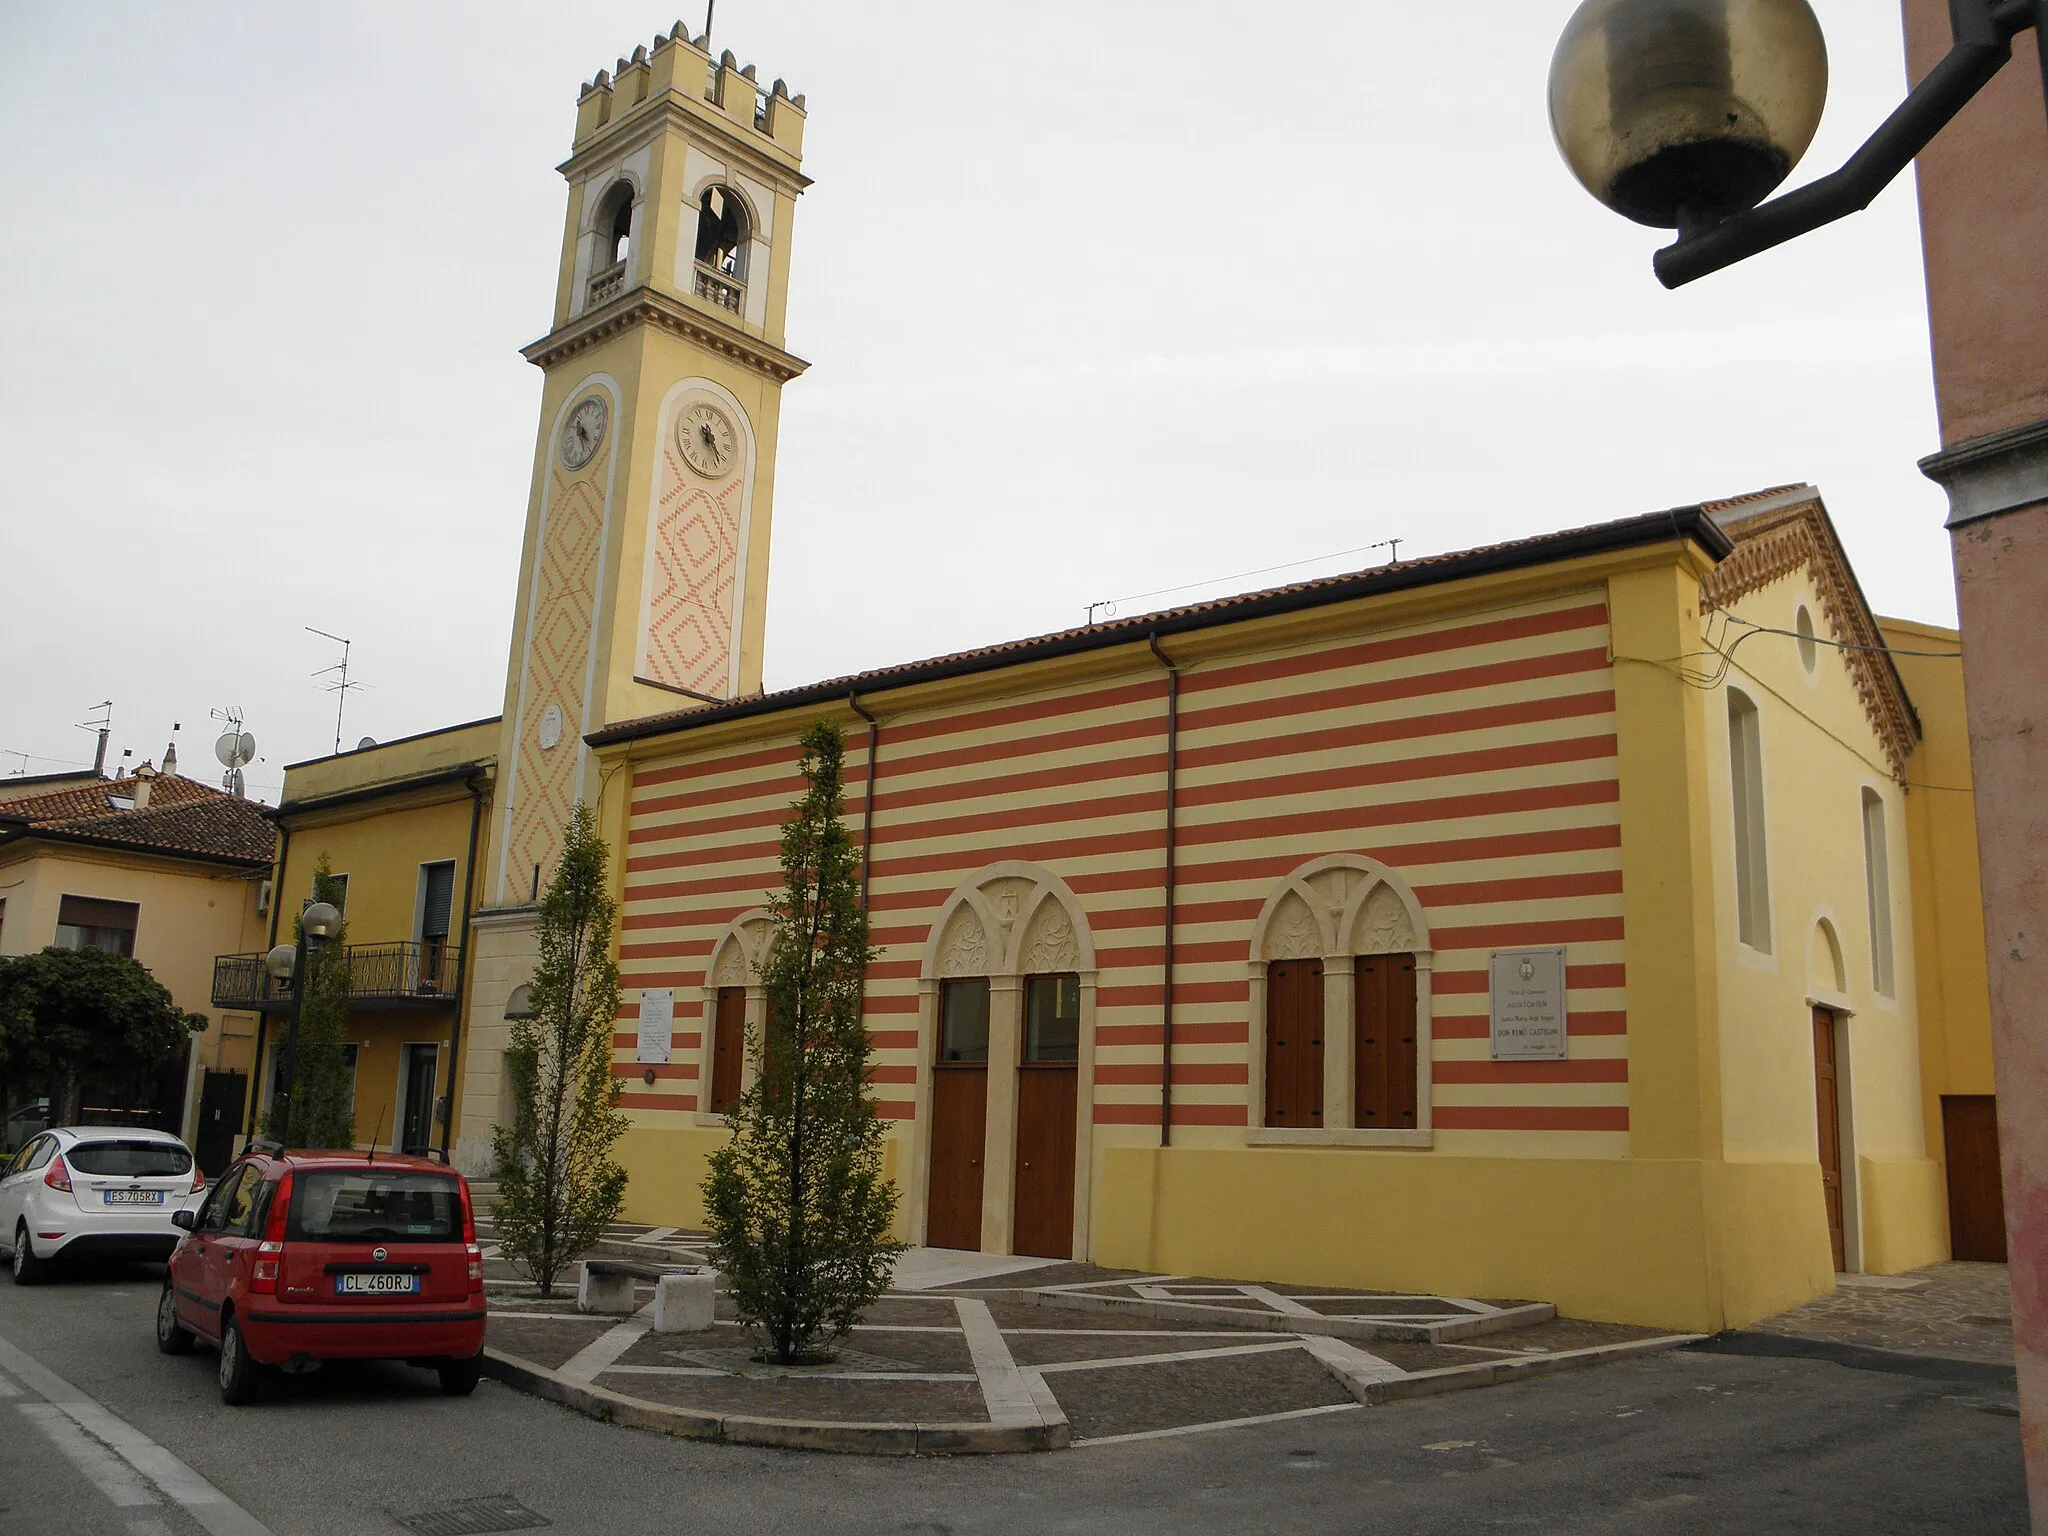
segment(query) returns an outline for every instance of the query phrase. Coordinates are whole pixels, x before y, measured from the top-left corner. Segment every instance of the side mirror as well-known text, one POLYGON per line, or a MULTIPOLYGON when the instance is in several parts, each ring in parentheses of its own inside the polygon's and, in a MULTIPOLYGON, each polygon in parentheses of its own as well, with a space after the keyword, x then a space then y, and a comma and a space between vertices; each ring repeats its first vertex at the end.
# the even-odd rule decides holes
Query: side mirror
POLYGON ((179 1209, 171 1213, 171 1221, 174 1226, 183 1230, 189 1231, 195 1229, 197 1217, 196 1212, 188 1209, 179 1209))

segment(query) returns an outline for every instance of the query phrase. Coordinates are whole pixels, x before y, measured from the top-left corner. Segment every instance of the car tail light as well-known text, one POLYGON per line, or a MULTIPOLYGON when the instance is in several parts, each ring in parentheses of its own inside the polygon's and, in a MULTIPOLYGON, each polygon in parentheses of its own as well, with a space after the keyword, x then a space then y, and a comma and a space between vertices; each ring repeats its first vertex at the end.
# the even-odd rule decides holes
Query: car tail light
POLYGON ((205 1188, 206 1180, 202 1170, 195 1164, 193 1170, 193 1180, 191 1194, 197 1194, 205 1188))
POLYGON ((270 1204, 264 1237, 256 1249, 250 1287, 251 1294, 270 1295, 277 1294, 294 1175, 288 1171, 277 1185, 270 1204))
POLYGON ((64 1192, 71 1192, 73 1187, 67 1164, 60 1153, 53 1160, 46 1174, 43 1182, 49 1187, 64 1192))
POLYGON ((468 1289, 471 1294, 479 1294, 484 1290, 481 1251, 477 1238, 470 1189, 465 1179, 458 1182, 463 1220, 463 1231, 468 1267, 468 1289))

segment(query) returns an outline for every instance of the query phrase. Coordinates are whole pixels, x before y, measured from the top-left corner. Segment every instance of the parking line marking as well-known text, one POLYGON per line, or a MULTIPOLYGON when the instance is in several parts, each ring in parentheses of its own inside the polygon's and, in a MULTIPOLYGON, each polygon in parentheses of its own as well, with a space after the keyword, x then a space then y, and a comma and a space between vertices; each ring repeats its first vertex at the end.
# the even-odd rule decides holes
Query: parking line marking
POLYGON ((28 1388, 114 1452, 186 1512, 211 1536, 273 1536, 269 1529, 177 1457, 6 1340, 0 1338, 0 1365, 28 1388))
POLYGON ((1044 1424, 1039 1397, 1026 1373, 1020 1370, 986 1303, 961 1296, 954 1302, 990 1420, 997 1424, 1044 1424))
POLYGON ((18 1405, 18 1411, 38 1428, 74 1467, 118 1508, 160 1508, 160 1502, 139 1474, 101 1443, 91 1438, 57 1406, 45 1402, 26 1402, 18 1405))
POLYGON ((1345 1402, 1270 1414, 1122 1434, 1074 1440, 1074 1449, 1175 1437, 1358 1410, 1364 1406, 1356 1402, 1345 1402))

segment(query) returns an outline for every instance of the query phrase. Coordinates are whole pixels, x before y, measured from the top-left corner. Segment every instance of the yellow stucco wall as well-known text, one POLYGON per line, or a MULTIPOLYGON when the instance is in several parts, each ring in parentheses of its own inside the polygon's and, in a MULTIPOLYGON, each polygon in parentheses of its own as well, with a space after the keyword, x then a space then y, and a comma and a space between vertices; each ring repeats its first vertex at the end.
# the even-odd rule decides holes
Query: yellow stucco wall
POLYGON ((1886 618, 1881 625, 1922 722, 1923 739, 1911 762, 1906 822, 1915 901, 1913 934, 1923 1046, 1923 1093, 1931 1150, 1938 1155, 1941 1094, 1989 1095, 1994 1092, 1978 850, 1962 671, 1956 630, 1886 618))
MULTIPOLYGON (((1908 857, 1907 792, 1893 777, 1857 692, 1818 589, 1803 569, 1746 594, 1733 607, 1734 618, 1771 630, 1794 632, 1803 607, 1819 639, 1809 671, 1796 636, 1710 622, 1705 632, 1729 660, 1724 684, 1707 694, 1707 796, 1712 832, 1714 950, 1721 1001, 1722 1136, 1729 1161, 1818 1166, 1812 1009, 1821 1004, 1836 1012, 1846 1240, 1849 1268, 1887 1274, 1944 1258, 1940 1202, 1923 1119, 1914 930, 1914 880, 1908 857), (1747 945, 1737 935, 1728 692, 1737 687, 1757 706, 1761 734, 1770 919, 1768 947, 1747 945), (1877 794, 1885 809, 1889 865, 1895 983, 1887 995, 1875 985, 1864 852, 1862 791, 1877 794)), ((1818 1181, 1796 1220, 1826 1233, 1818 1181)))
MULTIPOLYGON (((139 906, 134 957, 168 988, 180 1007, 209 1018, 209 1031, 194 1039, 193 1070, 250 1070, 255 1017, 214 1009, 211 999, 214 956, 262 948, 267 921, 255 911, 262 871, 244 875, 217 868, 134 854, 26 843, 0 852, 0 900, 6 903, 0 922, 0 954, 30 953, 53 942, 61 898, 66 895, 135 903, 139 906)), ((183 1130, 189 1135, 196 1108, 195 1090, 183 1130)))
MULTIPOLYGON (((471 782, 484 786, 479 846, 489 819, 489 784, 499 723, 496 718, 288 767, 280 817, 289 834, 279 885, 278 942, 290 942, 292 918, 311 891, 315 868, 324 855, 334 873, 348 875, 344 941, 352 946, 410 943, 418 939, 423 865, 451 860, 457 867, 449 944, 460 945, 465 882, 476 900, 480 870, 466 870, 476 801, 471 782), (320 805, 322 799, 368 793, 343 805, 320 805)), ((355 1111, 357 1144, 393 1147, 401 1132, 399 1096, 405 1044, 437 1045, 437 1093, 455 1093, 454 1115, 460 1116, 460 1077, 451 1090, 448 1068, 456 1006, 351 1010, 345 1038, 358 1046, 355 1111)), ((275 1059, 285 1022, 278 1016, 266 1031, 266 1060, 275 1059)), ((267 1100, 268 1073, 258 1088, 267 1100)))

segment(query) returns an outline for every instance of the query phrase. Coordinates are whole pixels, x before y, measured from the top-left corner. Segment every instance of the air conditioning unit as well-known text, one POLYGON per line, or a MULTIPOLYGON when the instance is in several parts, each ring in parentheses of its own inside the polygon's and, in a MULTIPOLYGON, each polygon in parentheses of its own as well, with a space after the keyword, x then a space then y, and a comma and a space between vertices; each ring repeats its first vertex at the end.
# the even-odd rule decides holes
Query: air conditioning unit
POLYGON ((256 910, 259 916, 267 915, 271 906, 274 882, 270 879, 265 879, 260 882, 257 895, 256 910))

